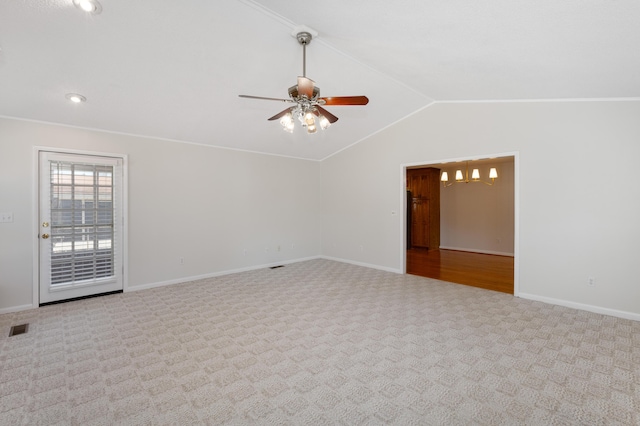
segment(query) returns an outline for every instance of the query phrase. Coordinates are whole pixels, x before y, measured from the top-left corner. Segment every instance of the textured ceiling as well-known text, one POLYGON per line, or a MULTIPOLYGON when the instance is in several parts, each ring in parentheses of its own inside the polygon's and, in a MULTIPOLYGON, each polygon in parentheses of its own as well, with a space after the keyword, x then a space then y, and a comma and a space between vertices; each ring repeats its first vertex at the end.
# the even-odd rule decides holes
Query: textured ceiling
POLYGON ((640 3, 636 0, 547 0, 435 1, 431 0, 371 1, 335 1, 240 0, 220 2, 201 0, 101 0, 103 9, 100 15, 87 15, 73 6, 72 0, 0 0, 0 115, 203 144, 310 159, 322 159, 386 127, 435 101, 640 97, 640 3), (298 25, 306 25, 319 33, 307 50, 307 76, 315 80, 323 96, 367 95, 371 102, 365 107, 326 107, 341 119, 326 131, 309 136, 300 131, 285 134, 278 123, 266 119, 287 107, 282 103, 238 98, 238 94, 284 98, 302 71, 302 49, 290 32, 298 25), (85 104, 71 105, 64 97, 71 91, 88 97, 85 104))

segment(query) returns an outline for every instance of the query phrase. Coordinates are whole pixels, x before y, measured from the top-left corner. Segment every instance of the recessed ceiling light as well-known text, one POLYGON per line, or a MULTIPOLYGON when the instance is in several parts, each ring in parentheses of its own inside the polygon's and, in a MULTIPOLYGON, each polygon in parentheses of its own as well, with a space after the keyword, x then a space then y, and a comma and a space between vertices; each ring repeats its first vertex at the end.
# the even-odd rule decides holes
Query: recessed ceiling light
POLYGON ((74 5, 78 8, 88 13, 98 14, 102 11, 102 7, 100 3, 96 0, 73 0, 74 5))
POLYGON ((86 97, 85 97, 82 95, 74 93, 69 93, 66 95, 66 99, 67 99, 74 103, 79 103, 86 102, 86 97))

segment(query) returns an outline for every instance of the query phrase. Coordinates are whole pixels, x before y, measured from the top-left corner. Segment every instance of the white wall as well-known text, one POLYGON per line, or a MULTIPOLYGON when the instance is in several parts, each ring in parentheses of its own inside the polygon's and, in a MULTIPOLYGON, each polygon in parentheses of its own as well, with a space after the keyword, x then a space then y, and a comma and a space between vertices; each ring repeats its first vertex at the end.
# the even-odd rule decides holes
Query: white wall
MULTIPOLYGON (((485 164, 469 163, 469 175, 473 167, 479 169, 482 180, 488 181, 489 169, 495 167, 498 173, 498 177, 491 186, 480 183, 454 183, 440 191, 440 202, 441 248, 470 251, 511 256, 514 254, 514 162, 512 156, 508 162, 501 158, 485 164)), ((455 165, 437 165, 443 171, 447 171, 451 182, 454 178, 456 169, 462 169, 464 174, 464 163, 455 165)))
POLYGON ((163 282, 321 255, 396 271, 403 270, 403 221, 405 185, 402 164, 435 164, 445 159, 475 157, 491 154, 518 152, 516 187, 520 189, 515 209, 519 218, 519 245, 515 247, 520 295, 640 319, 640 284, 636 264, 640 256, 640 188, 636 183, 637 160, 640 156, 640 101, 598 102, 440 103, 428 108, 320 163, 233 151, 0 118, 0 212, 14 212, 14 223, 0 223, 0 313, 32 304, 32 242, 36 235, 32 213, 33 145, 129 154, 129 288, 141 288, 163 282), (596 277, 596 286, 587 287, 587 277, 596 277), (279 244, 282 252, 272 251, 279 244))
POLYGON ((404 183, 401 164, 434 164, 446 159, 476 157, 488 154, 518 152, 519 200, 515 201, 519 219, 519 247, 515 247, 519 270, 519 295, 640 319, 640 282, 637 265, 640 254, 640 188, 637 184, 637 160, 640 156, 640 102, 636 101, 599 102, 442 103, 434 105, 322 162, 323 255, 398 271, 402 270, 403 235, 402 214, 391 214, 403 210, 404 183), (589 276, 597 278, 595 287, 586 286, 589 276))
POLYGON ((320 198, 319 163, 152 139, 0 118, 0 212, 14 212, 13 223, 0 223, 0 313, 28 307, 32 304, 33 262, 32 244, 37 234, 37 225, 34 221, 32 195, 34 145, 109 153, 127 154, 129 161, 129 252, 128 289, 143 288, 163 283, 311 257, 320 256, 320 198))

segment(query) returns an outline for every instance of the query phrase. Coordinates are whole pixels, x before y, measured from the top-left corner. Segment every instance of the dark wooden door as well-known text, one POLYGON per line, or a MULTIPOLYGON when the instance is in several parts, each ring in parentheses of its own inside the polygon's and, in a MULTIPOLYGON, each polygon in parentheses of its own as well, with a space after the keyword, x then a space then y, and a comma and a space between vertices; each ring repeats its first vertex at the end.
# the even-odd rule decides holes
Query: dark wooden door
POLYGON ((430 238, 429 215, 429 200, 424 198, 413 198, 412 207, 412 234, 411 241, 413 246, 420 247, 429 247, 430 238))
POLYGON ((407 223, 411 224, 408 236, 408 242, 410 242, 410 247, 419 247, 433 249, 438 249, 440 245, 440 208, 439 206, 440 188, 439 184, 440 170, 435 168, 423 168, 419 169, 411 169, 407 170, 407 188, 413 197, 411 201, 411 215, 407 219, 407 223))

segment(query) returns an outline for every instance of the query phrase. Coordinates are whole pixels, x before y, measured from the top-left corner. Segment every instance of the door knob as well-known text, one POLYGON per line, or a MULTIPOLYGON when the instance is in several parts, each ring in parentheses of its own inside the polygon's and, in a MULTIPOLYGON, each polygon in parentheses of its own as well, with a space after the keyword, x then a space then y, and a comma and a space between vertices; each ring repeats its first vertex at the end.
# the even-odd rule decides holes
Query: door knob
POLYGON ((49 234, 45 234, 47 233, 41 235, 42 239, 47 239, 49 238, 49 234))

